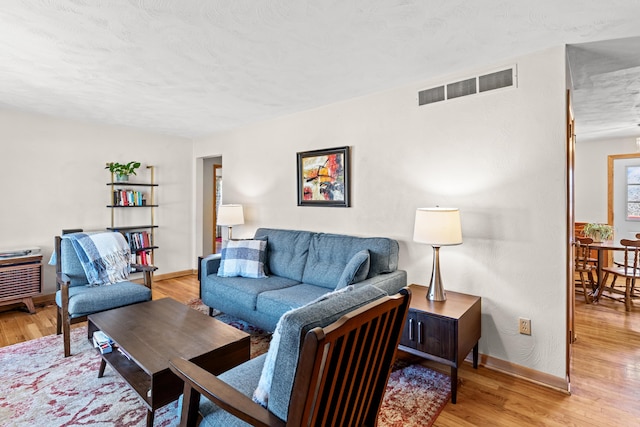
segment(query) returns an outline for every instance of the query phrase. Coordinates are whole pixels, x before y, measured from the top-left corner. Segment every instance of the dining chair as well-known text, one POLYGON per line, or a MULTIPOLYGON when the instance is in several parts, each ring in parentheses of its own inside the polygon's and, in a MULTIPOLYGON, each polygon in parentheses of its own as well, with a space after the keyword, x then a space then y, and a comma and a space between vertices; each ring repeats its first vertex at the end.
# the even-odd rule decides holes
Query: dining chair
POLYGON ((586 285, 588 279, 592 291, 595 287, 596 283, 594 276, 594 271, 596 267, 591 264, 590 256, 590 249, 589 245, 593 243, 593 239, 585 237, 576 237, 574 242, 575 254, 575 272, 578 273, 578 279, 576 282, 576 290, 579 291, 578 285, 581 285, 585 300, 587 304, 591 303, 591 298, 586 285))
POLYGON ((636 279, 640 278, 639 260, 640 258, 640 240, 621 239, 620 243, 624 248, 624 260, 622 264, 616 264, 615 266, 603 268, 605 274, 602 285, 604 290, 608 291, 609 295, 603 293, 603 295, 608 297, 625 303, 625 310, 630 312, 632 305, 632 299, 640 296, 635 293, 635 285, 636 279), (618 276, 625 278, 625 290, 615 288, 615 282, 618 276), (613 281, 607 288, 606 285, 609 274, 613 274, 613 281), (615 297, 611 294, 625 295, 623 298, 615 297))
MULTIPOLYGON (((613 259, 613 264, 619 267, 623 267, 624 265, 624 263, 616 261, 617 260, 613 259)), ((615 287, 617 276, 614 275, 610 287, 615 287)), ((640 233, 636 233, 635 236, 635 238, 640 240, 640 233)))

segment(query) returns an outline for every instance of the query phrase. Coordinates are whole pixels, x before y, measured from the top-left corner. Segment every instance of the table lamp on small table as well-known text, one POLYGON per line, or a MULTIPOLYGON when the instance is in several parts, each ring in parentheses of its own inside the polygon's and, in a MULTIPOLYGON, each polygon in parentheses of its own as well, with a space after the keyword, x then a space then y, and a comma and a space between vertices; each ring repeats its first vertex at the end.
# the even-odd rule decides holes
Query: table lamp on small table
POLYGON ((434 301, 445 301, 446 297, 440 273, 439 258, 439 250, 441 246, 460 245, 462 241, 460 214, 458 208, 446 208, 436 207, 434 208, 421 208, 417 209, 415 218, 414 235, 413 240, 419 243, 430 244, 433 248, 434 252, 433 257, 433 268, 429 288, 427 294, 427 299, 434 301))
POLYGON ((243 206, 238 204, 229 204, 225 205, 221 205, 218 207, 217 220, 217 226, 228 226, 228 239, 231 240, 232 238, 232 227, 235 225, 239 225, 244 224, 243 206))

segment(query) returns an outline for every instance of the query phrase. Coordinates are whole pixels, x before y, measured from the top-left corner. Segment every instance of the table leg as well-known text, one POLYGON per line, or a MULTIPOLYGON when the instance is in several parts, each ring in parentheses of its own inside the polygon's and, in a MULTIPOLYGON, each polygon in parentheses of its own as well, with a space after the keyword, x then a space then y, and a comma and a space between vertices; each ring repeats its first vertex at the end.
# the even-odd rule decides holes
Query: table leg
POLYGON ((147 427, 153 427, 154 421, 154 411, 148 409, 147 412, 147 427))
POLYGON ((601 293, 604 287, 603 280, 603 274, 602 267, 604 263, 605 254, 606 250, 597 250, 597 280, 596 289, 593 291, 592 302, 598 302, 601 293))
POLYGON ((475 343, 477 344, 473 347, 473 368, 476 369, 478 368, 478 361, 479 351, 478 353, 479 347, 479 343, 475 343))
POLYGON ((103 377, 106 366, 106 361, 102 357, 99 371, 98 378, 102 378, 103 377))
POLYGON ((451 400, 453 404, 456 404, 457 396, 457 367, 455 367, 451 366, 451 400))

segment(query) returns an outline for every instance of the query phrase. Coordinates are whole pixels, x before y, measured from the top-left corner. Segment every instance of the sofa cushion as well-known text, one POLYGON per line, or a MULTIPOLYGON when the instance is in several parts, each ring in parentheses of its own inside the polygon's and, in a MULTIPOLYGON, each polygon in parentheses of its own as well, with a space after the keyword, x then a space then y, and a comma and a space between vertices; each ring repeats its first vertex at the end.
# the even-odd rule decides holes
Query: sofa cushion
POLYGON ((299 282, 294 280, 273 275, 262 279, 252 279, 240 277, 220 277, 215 276, 215 285, 203 289, 203 294, 207 293, 207 300, 215 301, 217 299, 229 300, 240 307, 252 311, 256 309, 258 295, 263 292, 268 291, 285 288, 299 284, 299 282))
MULTIPOLYGON (((145 286, 140 284, 125 281, 112 284, 108 286, 97 286, 93 285, 81 286, 73 286, 69 288, 69 306, 68 311, 72 318, 84 316, 90 314, 132 304, 151 300, 151 290, 145 286)), ((62 302, 61 291, 57 291, 55 297, 56 304, 61 308, 62 302)))
POLYGON ((388 294, 374 286, 363 286, 356 289, 351 286, 327 294, 319 300, 289 312, 282 316, 275 331, 279 331, 279 344, 275 346, 272 339, 263 370, 268 375, 266 371, 270 356, 273 360, 273 373, 270 387, 266 391, 268 395, 267 407, 274 414, 283 420, 286 420, 299 354, 304 337, 308 331, 316 327, 325 327, 339 319, 343 315, 370 302, 378 299, 388 294))
MULTIPOLYGON (((266 356, 266 354, 263 354, 219 375, 218 378, 243 394, 250 398, 258 383, 266 356)), ((228 412, 223 410, 202 395, 200 402, 199 411, 203 417, 199 427, 240 426, 250 426, 250 424, 245 423, 228 412)), ((182 407, 182 402, 180 401, 178 407, 178 412, 182 407)))
POLYGON ((370 266, 370 256, 369 251, 365 249, 356 253, 346 265, 337 283, 336 290, 340 289, 352 284, 360 282, 366 279, 370 266))
POLYGON ((320 233, 316 233, 312 238, 302 281, 306 283, 322 286, 332 289, 336 288, 339 280, 345 268, 354 255, 363 250, 368 250, 370 254, 370 266, 367 278, 397 270, 398 250, 398 243, 394 240, 386 238, 365 238, 343 235, 320 233))
POLYGON ((267 236, 268 240, 267 245, 268 256, 267 263, 270 274, 294 280, 301 282, 303 273, 307 259, 311 237, 313 233, 306 231, 284 230, 264 228, 259 228, 254 235, 256 239, 260 237, 267 236))
POLYGON ((327 288, 306 284, 300 284, 293 286, 276 290, 262 292, 257 298, 256 311, 281 315, 294 308, 300 307, 330 292, 327 288))
POLYGON ((247 240, 233 241, 223 241, 222 252, 220 266, 217 273, 218 277, 235 277, 239 276, 248 278, 261 279, 267 277, 264 272, 264 268, 266 257, 266 247, 267 243, 263 240, 247 240))

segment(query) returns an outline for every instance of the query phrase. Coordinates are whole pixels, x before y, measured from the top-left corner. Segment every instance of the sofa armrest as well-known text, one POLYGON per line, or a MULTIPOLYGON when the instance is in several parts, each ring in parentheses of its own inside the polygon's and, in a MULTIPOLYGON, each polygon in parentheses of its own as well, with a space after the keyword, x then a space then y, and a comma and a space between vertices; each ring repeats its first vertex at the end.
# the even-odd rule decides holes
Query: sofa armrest
POLYGON ((203 277, 205 277, 211 274, 217 274, 218 269, 220 265, 221 258, 221 254, 212 254, 205 257, 201 260, 201 282, 203 277))
POLYGON ((391 295, 398 293, 402 288, 407 286, 407 273, 403 270, 397 270, 393 272, 381 274, 378 275, 354 284, 355 287, 360 287, 368 284, 375 286, 391 295))

